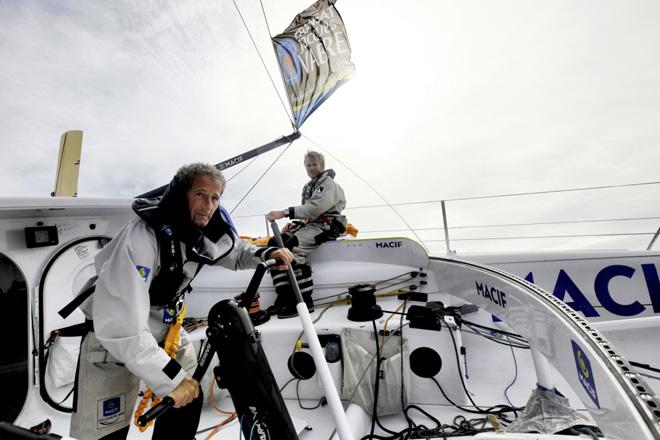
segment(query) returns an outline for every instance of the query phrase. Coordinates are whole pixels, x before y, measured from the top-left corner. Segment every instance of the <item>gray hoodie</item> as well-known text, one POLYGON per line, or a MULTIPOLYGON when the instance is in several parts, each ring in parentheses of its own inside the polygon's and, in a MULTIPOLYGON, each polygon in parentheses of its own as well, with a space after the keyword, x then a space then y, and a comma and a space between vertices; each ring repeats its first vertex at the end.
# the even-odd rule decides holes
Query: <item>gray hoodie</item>
POLYGON ((325 216, 334 218, 342 224, 345 228, 347 224, 346 216, 340 214, 346 206, 346 199, 342 188, 334 181, 335 173, 332 169, 324 170, 319 176, 309 181, 303 188, 302 195, 302 204, 298 206, 289 207, 289 218, 306 219, 312 222, 319 222, 321 216, 325 216))

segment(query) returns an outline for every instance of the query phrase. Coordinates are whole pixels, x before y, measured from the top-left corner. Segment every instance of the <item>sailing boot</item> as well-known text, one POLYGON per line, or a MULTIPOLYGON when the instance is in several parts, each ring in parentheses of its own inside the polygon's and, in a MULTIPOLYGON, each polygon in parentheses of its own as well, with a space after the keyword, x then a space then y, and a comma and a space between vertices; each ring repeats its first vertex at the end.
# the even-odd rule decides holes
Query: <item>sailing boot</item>
MULTIPOLYGON (((312 298, 313 288, 313 283, 311 267, 307 264, 294 264, 294 273, 302 296, 310 313, 314 312, 314 306, 312 298)), ((279 309, 277 314, 278 318, 283 319, 297 316, 298 314, 295 301, 294 302, 279 309)))
POLYGON ((268 313, 271 315, 278 315, 280 310, 291 305, 295 308, 296 301, 294 292, 289 280, 287 270, 279 270, 271 269, 270 273, 273 280, 273 284, 277 295, 273 305, 267 308, 268 313))

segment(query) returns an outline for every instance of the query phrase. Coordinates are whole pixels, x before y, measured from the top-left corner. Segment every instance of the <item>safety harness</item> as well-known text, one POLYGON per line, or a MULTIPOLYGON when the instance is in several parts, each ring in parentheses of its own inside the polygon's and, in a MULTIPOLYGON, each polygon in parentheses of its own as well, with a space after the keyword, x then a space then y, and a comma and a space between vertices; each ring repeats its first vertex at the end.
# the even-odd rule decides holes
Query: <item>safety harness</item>
MULTIPOLYGON (((182 324, 186 313, 186 306, 184 305, 181 311, 176 318, 171 324, 165 339, 164 346, 164 351, 175 361, 179 347, 182 324)), ((138 418, 144 413, 144 411, 151 400, 151 407, 157 405, 161 399, 154 395, 151 389, 147 388, 134 414, 134 423, 142 433, 145 431, 154 423, 154 419, 142 427, 138 422, 138 418)))

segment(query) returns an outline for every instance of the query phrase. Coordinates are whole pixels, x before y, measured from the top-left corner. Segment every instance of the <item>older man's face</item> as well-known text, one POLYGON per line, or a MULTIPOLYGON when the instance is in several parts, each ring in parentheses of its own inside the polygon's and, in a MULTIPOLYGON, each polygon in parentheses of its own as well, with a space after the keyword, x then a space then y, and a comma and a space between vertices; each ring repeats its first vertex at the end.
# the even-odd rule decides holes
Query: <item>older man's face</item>
POLYGON ((192 222, 199 227, 203 227, 207 225, 215 211, 218 209, 220 199, 223 189, 220 183, 214 177, 207 175, 200 175, 195 178, 191 187, 186 194, 192 222))

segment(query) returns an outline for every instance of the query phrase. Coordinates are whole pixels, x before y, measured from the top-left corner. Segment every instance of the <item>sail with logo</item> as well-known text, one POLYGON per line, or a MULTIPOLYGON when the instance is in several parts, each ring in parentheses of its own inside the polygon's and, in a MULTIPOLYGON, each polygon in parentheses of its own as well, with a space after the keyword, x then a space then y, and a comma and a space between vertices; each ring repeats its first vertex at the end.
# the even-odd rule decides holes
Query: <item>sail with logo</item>
POLYGON ((349 79, 354 71, 354 65, 350 60, 351 50, 343 20, 334 5, 336 0, 319 0, 306 10, 297 15, 285 31, 272 39, 277 58, 284 81, 296 128, 300 128, 303 123, 335 90, 349 79))

